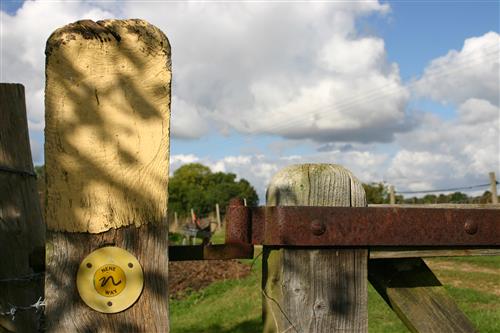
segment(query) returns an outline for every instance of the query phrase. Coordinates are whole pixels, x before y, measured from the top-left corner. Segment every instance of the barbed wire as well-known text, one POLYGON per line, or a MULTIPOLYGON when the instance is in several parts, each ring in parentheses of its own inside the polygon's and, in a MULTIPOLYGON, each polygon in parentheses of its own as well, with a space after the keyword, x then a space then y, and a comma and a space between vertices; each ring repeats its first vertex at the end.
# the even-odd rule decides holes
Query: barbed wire
MULTIPOLYGON (((412 194, 431 193, 450 192, 454 191, 467 190, 478 188, 487 187, 491 185, 490 183, 486 184, 483 184, 468 186, 454 188, 440 189, 427 190, 411 191, 399 191, 395 190, 395 193, 404 194, 412 194)), ((497 186, 499 183, 497 180, 496 182, 497 186)))
POLYGON ((38 313, 42 311, 42 310, 45 306, 45 300, 41 297, 39 297, 37 301, 31 305, 25 306, 9 305, 10 307, 11 308, 7 311, 2 311, 0 312, 0 316, 10 316, 12 321, 16 320, 15 319, 16 314, 21 311, 26 311, 33 310, 33 309, 38 313))

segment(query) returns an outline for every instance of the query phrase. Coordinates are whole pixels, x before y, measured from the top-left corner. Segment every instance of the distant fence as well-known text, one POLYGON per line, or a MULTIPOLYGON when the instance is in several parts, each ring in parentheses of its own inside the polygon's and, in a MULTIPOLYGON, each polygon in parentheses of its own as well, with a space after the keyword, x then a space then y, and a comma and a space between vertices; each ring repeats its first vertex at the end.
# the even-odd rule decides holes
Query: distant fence
POLYGON ((397 191, 394 185, 389 185, 389 200, 391 204, 396 204, 396 194, 422 194, 447 193, 467 190, 471 190, 476 189, 489 187, 491 196, 491 203, 496 204, 498 203, 498 199, 497 186, 499 183, 496 179, 495 172, 490 172, 489 175, 490 183, 484 184, 475 185, 458 187, 453 188, 435 189, 424 190, 410 191, 397 191))

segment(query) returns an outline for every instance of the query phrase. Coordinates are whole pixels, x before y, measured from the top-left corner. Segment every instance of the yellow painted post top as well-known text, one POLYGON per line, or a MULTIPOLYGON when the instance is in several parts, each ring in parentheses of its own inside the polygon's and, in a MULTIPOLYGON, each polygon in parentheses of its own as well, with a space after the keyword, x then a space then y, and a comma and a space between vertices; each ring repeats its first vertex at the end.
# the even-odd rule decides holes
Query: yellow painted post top
POLYGON ((87 20, 73 23, 55 31, 47 42, 45 106, 46 110, 45 145, 46 177, 46 218, 48 229, 54 231, 85 232, 98 233, 128 225, 140 225, 162 221, 166 218, 169 165, 169 129, 171 90, 171 68, 170 45, 165 35, 157 28, 142 20, 108 20, 95 22, 87 20))

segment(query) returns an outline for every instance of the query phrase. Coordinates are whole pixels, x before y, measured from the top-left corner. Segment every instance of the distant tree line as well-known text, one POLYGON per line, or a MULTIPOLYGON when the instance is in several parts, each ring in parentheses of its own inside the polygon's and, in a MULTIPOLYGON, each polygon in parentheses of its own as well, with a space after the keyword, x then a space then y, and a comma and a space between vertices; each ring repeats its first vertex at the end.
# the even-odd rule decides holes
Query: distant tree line
MULTIPOLYGON (((396 204, 440 204, 444 203, 467 204, 484 204, 492 202, 491 191, 485 191, 481 196, 469 196, 465 193, 461 192, 456 192, 448 194, 428 194, 421 197, 410 197, 406 198, 402 195, 396 194, 396 204)), ((389 204, 389 190, 387 185, 383 183, 371 183, 369 184, 363 184, 366 194, 367 200, 369 204, 389 204)))
MULTIPOLYGON (((217 202, 223 215, 230 199, 236 197, 246 199, 248 206, 256 206, 259 202, 258 196, 253 186, 245 178, 238 179, 234 173, 212 172, 209 167, 196 163, 180 166, 169 179, 169 196, 168 209, 169 213, 177 212, 179 217, 189 217, 192 208, 198 216, 203 217, 215 210, 217 202)), ((459 192, 448 194, 430 194, 420 197, 405 197, 396 193, 396 204, 439 204, 443 203, 470 204, 480 204, 491 203, 491 192, 485 191, 481 196, 469 196, 465 193, 459 192)), ((389 204, 389 189, 385 183, 363 184, 369 204, 389 204)), ((36 166, 35 170, 41 190, 44 185, 44 166, 36 166)), ((39 192, 43 197, 43 191, 39 192)))
POLYGON ((184 165, 177 169, 169 180, 169 198, 168 209, 170 213, 176 212, 181 217, 189 216, 191 208, 199 216, 203 217, 215 210, 215 206, 217 202, 223 215, 230 199, 237 197, 246 200, 248 206, 256 206, 259 201, 258 195, 252 185, 246 180, 242 178, 238 179, 234 173, 212 172, 208 167, 198 163, 193 163, 184 165))

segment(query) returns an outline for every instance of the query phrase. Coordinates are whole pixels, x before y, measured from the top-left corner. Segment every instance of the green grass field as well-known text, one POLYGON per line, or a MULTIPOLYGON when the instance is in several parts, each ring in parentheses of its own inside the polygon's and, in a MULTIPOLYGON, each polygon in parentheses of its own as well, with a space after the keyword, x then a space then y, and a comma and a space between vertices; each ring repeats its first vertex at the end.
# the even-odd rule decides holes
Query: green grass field
MULTIPOLYGON (((260 283, 261 261, 260 256, 254 263, 252 274, 241 280, 231 280, 215 283, 200 291, 191 294, 183 300, 171 300, 170 316, 172 333, 204 333, 221 332, 250 333, 262 331, 261 318, 261 300, 260 283)), ((430 266, 459 306, 469 317, 479 332, 500 332, 500 257, 468 257, 466 258, 443 258, 426 260, 430 266)), ((369 331, 382 333, 403 332, 409 332, 374 289, 370 285, 369 290, 369 331)), ((251 260, 246 263, 251 264, 251 260)))

